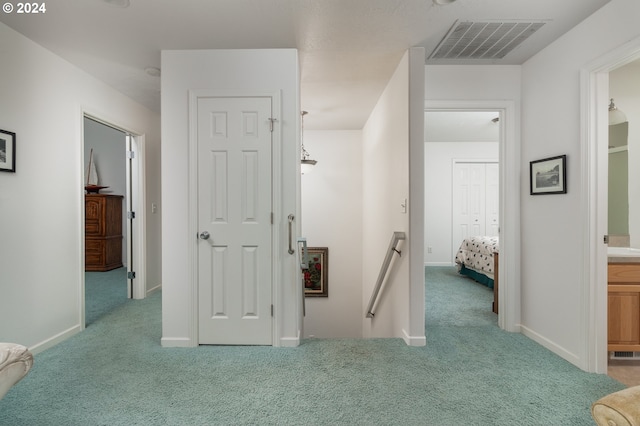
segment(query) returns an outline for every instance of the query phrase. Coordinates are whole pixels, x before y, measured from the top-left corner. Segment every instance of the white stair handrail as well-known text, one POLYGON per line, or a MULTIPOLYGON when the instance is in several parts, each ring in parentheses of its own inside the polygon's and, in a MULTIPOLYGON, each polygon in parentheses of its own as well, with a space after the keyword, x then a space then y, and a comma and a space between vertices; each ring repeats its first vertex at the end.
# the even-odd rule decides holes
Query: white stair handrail
POLYGON ((369 318, 373 318, 375 314, 374 314, 373 310, 377 300, 379 292, 390 264, 394 252, 401 256, 401 252, 396 249, 397 245, 400 240, 405 240, 406 236, 404 232, 399 232, 394 232, 388 249, 384 260, 375 286, 368 305, 366 317, 369 318))

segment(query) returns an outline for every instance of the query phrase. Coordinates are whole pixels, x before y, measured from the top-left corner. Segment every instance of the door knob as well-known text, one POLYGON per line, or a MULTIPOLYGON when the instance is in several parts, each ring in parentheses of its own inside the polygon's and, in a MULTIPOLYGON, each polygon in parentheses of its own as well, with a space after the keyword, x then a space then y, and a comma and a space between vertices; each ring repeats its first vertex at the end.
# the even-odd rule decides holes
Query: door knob
POLYGON ((199 238, 203 240, 206 240, 210 238, 210 236, 209 232, 205 231, 204 231, 199 234, 199 238))

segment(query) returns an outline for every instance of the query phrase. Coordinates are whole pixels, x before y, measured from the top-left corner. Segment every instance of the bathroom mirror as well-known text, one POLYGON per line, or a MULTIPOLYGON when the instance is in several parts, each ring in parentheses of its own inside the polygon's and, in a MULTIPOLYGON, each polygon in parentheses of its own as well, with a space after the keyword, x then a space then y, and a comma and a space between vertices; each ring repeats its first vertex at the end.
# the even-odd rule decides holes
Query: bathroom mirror
POLYGON ((620 244, 615 244, 629 247, 629 215, 628 172, 628 122, 618 124, 609 126, 609 166, 608 189, 608 231, 610 238, 616 238, 621 239, 620 244))

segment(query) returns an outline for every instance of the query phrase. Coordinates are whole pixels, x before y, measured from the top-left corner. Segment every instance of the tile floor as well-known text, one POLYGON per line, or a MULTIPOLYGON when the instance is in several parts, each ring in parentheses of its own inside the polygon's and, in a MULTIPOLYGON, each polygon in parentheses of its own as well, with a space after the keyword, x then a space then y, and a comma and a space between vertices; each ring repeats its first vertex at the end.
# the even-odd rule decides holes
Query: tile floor
POLYGON ((614 360, 609 360, 608 365, 608 375, 629 387, 640 385, 640 361, 614 360))

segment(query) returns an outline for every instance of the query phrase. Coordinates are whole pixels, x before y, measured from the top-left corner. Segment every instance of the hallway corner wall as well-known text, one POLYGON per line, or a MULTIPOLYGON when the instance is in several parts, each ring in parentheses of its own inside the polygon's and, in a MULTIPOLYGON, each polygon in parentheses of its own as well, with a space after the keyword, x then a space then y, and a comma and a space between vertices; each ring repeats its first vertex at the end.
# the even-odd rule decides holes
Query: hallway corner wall
POLYGON ((309 247, 329 247, 328 297, 307 297, 304 324, 304 337, 331 338, 362 338, 362 235, 362 130, 305 131, 304 143, 312 158, 319 161, 311 172, 302 176, 302 235, 306 237, 309 247))

